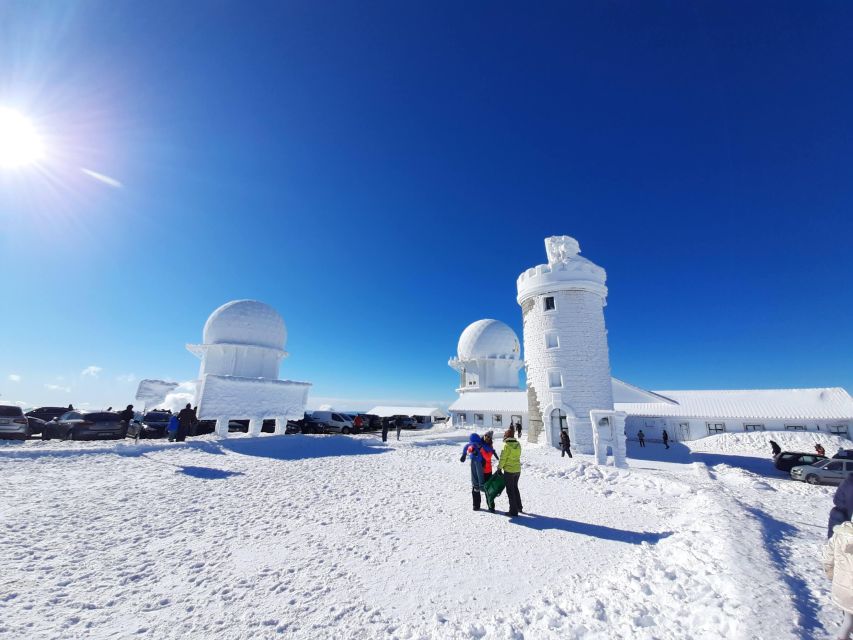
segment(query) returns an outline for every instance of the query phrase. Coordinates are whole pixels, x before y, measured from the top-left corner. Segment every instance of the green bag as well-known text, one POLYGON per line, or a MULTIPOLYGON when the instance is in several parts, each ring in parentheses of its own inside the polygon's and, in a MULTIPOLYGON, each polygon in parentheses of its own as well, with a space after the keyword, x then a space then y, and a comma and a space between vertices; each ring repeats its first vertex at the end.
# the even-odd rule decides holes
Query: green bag
POLYGON ((501 495, 505 487, 505 480, 502 471, 498 470, 484 483, 484 490, 488 507, 490 510, 495 508, 494 502, 497 497, 501 495))

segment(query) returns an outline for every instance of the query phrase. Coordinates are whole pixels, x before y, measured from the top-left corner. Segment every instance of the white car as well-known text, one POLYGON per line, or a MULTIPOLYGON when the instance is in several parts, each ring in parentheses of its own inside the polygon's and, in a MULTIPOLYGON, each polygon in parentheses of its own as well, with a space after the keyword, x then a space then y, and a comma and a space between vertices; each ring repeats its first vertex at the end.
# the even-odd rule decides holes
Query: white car
POLYGON ((354 427, 352 419, 345 414, 329 411, 314 411, 311 415, 312 420, 319 422, 325 425, 326 429, 330 432, 348 434, 354 432, 354 427))
POLYGON ((16 405, 0 405, 0 437, 28 439, 30 435, 30 428, 27 418, 24 414, 22 408, 16 405))

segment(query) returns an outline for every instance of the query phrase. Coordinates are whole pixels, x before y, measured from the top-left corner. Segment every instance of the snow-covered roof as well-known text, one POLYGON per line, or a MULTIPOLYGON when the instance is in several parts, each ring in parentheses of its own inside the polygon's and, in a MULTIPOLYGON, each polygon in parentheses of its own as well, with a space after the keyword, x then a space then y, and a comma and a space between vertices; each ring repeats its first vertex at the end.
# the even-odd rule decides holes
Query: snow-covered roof
POLYGON ((227 303, 218 308, 209 317, 203 329, 203 340, 205 344, 232 344, 249 345, 282 350, 285 344, 287 335, 285 324, 280 314, 272 307, 262 302, 254 300, 235 300, 227 303))
POLYGON ((436 407, 408 406, 376 406, 366 413, 381 417, 402 416, 422 416, 442 417, 447 416, 443 411, 436 407))
POLYGON ((678 403, 616 403, 615 408, 631 415, 655 417, 688 417, 743 418, 777 420, 813 419, 834 420, 853 420, 853 399, 844 388, 814 388, 810 389, 659 391, 656 393, 678 403))
POLYGON ((503 322, 492 319, 483 319, 470 324, 461 334, 456 351, 460 360, 469 360, 481 358, 499 358, 520 359, 520 344, 518 338, 513 330, 503 322))
POLYGON ((461 393, 459 398, 449 406, 449 410, 458 412, 483 411, 506 413, 526 413, 528 410, 527 391, 518 391, 470 392, 461 393))

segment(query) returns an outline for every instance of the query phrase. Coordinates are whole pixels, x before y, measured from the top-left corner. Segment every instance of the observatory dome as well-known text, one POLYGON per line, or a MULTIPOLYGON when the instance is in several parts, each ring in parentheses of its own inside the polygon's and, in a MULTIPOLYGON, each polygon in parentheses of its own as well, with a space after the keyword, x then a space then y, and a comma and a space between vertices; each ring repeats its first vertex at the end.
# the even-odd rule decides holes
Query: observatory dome
POLYGON ((208 345, 215 344, 232 344, 256 346, 280 350, 284 349, 287 333, 284 321, 278 312, 267 304, 253 300, 239 300, 226 303, 212 313, 205 324, 203 332, 203 342, 208 345))
POLYGON ((469 360, 481 358, 493 358, 520 359, 520 343, 514 331, 505 323, 492 319, 483 319, 470 324, 462 333, 458 343, 457 353, 460 360, 469 360))

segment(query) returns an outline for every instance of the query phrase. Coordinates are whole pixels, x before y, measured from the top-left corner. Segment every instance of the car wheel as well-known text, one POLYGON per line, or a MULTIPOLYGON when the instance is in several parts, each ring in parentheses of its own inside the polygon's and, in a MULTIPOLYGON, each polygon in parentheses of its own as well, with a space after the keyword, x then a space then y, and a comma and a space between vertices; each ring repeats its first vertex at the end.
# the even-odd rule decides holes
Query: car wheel
POLYGON ((73 429, 70 429, 66 434, 65 440, 75 440, 75 435, 73 429))
POLYGON ((343 427, 341 431, 344 434, 350 434, 351 432, 350 428, 348 427, 343 427))
POLYGON ((811 474, 806 477, 806 482, 813 485, 818 485, 822 482, 820 482, 820 478, 816 474, 811 474))
POLYGON ((44 440, 50 440, 50 436, 49 435, 46 431, 43 431, 41 435, 41 439, 44 440))

